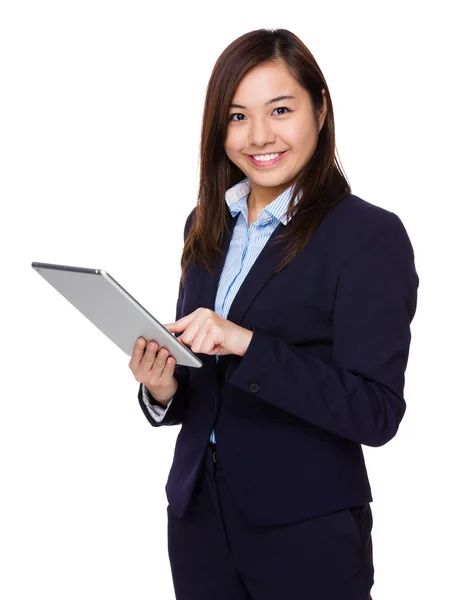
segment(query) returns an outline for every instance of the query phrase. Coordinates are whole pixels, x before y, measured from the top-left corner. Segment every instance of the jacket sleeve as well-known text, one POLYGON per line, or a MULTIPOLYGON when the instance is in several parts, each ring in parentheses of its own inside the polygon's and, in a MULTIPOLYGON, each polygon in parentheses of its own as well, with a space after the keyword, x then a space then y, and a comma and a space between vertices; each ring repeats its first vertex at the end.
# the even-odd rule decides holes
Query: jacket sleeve
MULTIPOLYGON (((156 402, 150 393, 146 390, 152 404, 161 407, 165 412, 162 418, 154 416, 146 404, 145 400, 146 396, 143 394, 144 386, 140 383, 138 394, 139 403, 144 414, 152 426, 157 427, 167 425, 174 425, 182 423, 183 415, 188 402, 189 380, 189 368, 182 365, 175 365, 174 376, 178 383, 177 391, 171 400, 167 410, 161 404, 156 402)), ((177 300, 175 321, 179 320, 181 316, 184 292, 184 288, 180 279, 178 298, 177 300)), ((191 224, 195 210, 194 208, 187 218, 184 230, 184 240, 185 240, 191 224)))
POLYGON ((347 257, 340 271, 333 313, 332 358, 328 364, 275 336, 252 326, 253 336, 245 354, 227 382, 295 416, 330 432, 361 444, 378 447, 385 444, 395 436, 406 409, 406 404, 403 396, 405 371, 407 364, 411 338, 410 325, 416 310, 419 278, 415 269, 413 249, 405 228, 398 216, 390 212, 391 218, 354 252, 347 257))
POLYGON ((157 402, 153 397, 145 385, 141 384, 142 395, 142 399, 148 409, 151 416, 158 422, 162 421, 172 401, 174 396, 171 397, 166 407, 157 402))

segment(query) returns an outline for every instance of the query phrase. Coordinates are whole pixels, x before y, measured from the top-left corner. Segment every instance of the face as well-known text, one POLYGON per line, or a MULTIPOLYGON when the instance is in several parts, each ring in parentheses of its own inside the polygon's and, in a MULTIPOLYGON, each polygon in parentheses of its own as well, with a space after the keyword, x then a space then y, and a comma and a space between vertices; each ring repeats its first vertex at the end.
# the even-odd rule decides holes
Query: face
POLYGON ((315 120, 311 99, 308 93, 293 77, 283 63, 268 63, 254 68, 241 81, 236 90, 228 112, 228 126, 225 144, 225 151, 229 159, 240 168, 250 181, 255 203, 262 205, 269 203, 292 184, 297 175, 314 153, 317 145, 319 132, 323 125, 326 113, 326 100, 320 115, 319 128, 315 120), (282 153, 276 157, 268 157, 273 153, 282 153), (291 96, 291 98, 277 99, 282 96, 291 96))

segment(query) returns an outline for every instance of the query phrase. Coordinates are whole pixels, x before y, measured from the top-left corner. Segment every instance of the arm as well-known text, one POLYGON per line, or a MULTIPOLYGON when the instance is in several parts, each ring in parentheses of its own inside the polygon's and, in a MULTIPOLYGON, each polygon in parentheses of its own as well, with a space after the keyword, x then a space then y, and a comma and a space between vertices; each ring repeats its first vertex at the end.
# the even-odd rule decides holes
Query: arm
POLYGON ((379 231, 370 236, 366 244, 347 258, 341 269, 333 315, 332 361, 328 364, 286 343, 282 339, 253 327, 254 334, 245 355, 227 382, 247 392, 254 390, 257 397, 321 428, 350 440, 370 446, 381 446, 394 437, 406 408, 403 392, 404 378, 411 338, 410 327, 416 308, 419 279, 414 266, 414 253, 405 229, 398 217, 394 214, 392 219, 379 231))

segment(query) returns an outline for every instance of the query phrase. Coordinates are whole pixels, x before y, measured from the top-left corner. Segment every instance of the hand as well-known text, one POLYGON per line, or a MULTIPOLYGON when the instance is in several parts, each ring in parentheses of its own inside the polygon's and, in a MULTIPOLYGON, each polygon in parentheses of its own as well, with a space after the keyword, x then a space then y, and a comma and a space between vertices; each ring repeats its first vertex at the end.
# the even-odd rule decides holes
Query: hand
POLYGON ((213 355, 225 355, 234 354, 243 357, 253 336, 253 332, 221 317, 212 310, 201 307, 173 323, 163 325, 172 333, 184 332, 178 339, 190 348, 192 352, 213 355))
POLYGON ((158 344, 152 340, 146 347, 146 341, 142 336, 135 343, 129 366, 137 381, 145 385, 155 400, 167 407, 169 399, 176 393, 179 384, 174 376, 176 361, 166 348, 161 348, 158 353, 158 344))

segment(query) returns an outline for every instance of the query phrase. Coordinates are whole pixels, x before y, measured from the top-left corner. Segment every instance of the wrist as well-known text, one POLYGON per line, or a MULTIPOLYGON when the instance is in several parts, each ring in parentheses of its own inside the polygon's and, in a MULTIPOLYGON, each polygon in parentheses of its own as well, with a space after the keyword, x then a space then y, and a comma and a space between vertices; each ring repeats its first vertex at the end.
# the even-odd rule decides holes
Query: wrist
POLYGON ((244 356, 252 339, 253 335, 253 331, 244 329, 245 334, 244 337, 244 342, 242 348, 243 349, 239 352, 239 356, 244 356))
POLYGON ((163 400, 156 398, 148 386, 145 386, 149 394, 148 398, 149 404, 153 406, 158 405, 162 406, 163 408, 167 408, 169 402, 171 397, 167 400, 163 400))

